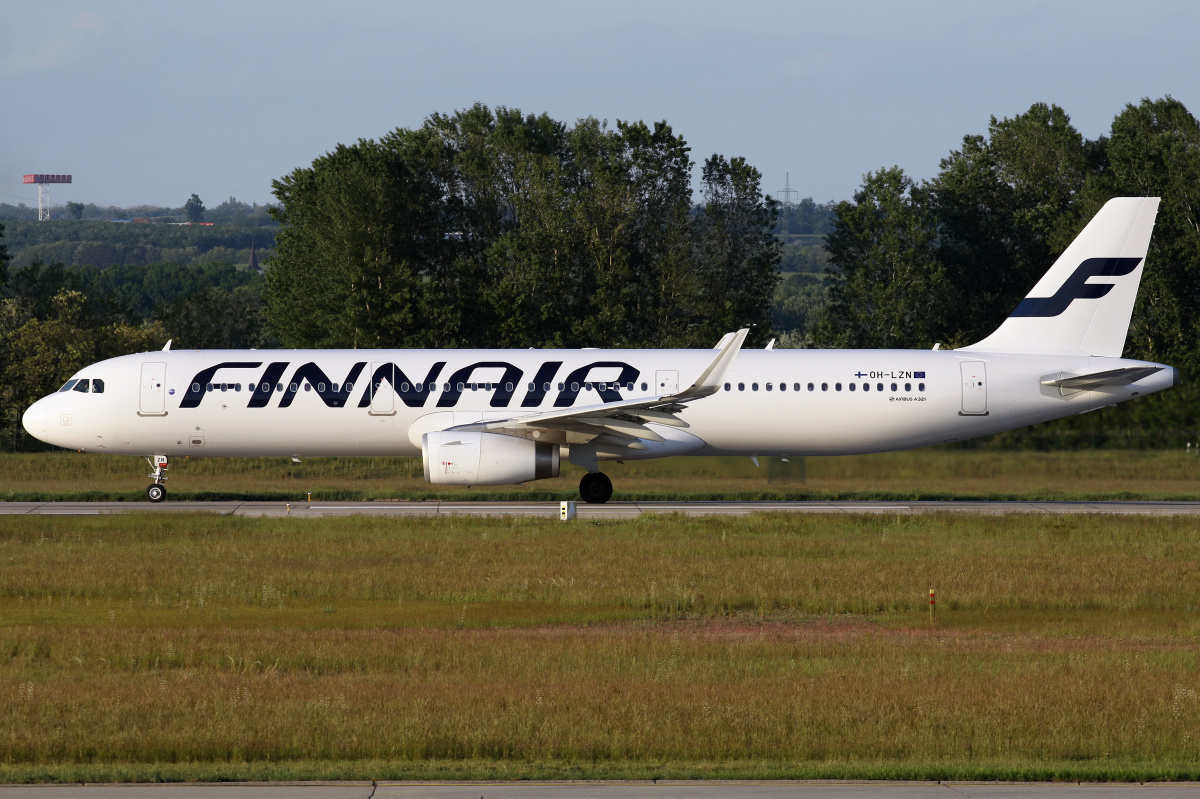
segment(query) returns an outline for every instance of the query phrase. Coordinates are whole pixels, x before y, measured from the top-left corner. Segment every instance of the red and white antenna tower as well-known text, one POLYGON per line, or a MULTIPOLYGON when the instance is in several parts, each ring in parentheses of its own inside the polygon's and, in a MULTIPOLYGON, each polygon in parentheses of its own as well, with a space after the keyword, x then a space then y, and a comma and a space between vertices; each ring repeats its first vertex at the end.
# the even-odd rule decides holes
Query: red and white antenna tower
POLYGON ((23 178, 23 184, 38 184, 38 221, 47 221, 50 217, 49 190, 47 185, 54 184, 72 183, 72 176, 61 174, 25 174, 23 178))

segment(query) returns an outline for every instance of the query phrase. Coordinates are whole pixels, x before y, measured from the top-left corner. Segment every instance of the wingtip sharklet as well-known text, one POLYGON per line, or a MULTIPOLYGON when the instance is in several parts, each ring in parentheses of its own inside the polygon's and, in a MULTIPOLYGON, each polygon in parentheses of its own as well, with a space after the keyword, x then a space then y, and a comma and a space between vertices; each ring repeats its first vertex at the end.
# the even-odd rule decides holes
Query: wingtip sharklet
POLYGON ((689 388, 674 396, 679 399, 684 399, 710 395, 719 389, 725 375, 728 371, 739 352, 749 332, 749 328, 743 328, 734 333, 728 334, 722 340, 724 346, 714 360, 689 388))

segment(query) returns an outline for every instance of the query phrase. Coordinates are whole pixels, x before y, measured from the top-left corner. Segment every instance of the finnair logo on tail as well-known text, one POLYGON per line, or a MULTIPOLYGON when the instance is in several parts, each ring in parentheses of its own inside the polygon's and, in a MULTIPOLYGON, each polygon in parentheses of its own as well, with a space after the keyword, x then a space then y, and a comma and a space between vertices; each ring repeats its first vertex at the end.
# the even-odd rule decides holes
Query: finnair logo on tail
POLYGON ((1015 317, 1054 317, 1063 313, 1075 299, 1101 299, 1113 289, 1114 283, 1086 283, 1091 277, 1121 277, 1130 274, 1142 262, 1141 258, 1092 258, 1084 260, 1073 273, 1052 296, 1043 298, 1026 297, 1010 316, 1015 317))

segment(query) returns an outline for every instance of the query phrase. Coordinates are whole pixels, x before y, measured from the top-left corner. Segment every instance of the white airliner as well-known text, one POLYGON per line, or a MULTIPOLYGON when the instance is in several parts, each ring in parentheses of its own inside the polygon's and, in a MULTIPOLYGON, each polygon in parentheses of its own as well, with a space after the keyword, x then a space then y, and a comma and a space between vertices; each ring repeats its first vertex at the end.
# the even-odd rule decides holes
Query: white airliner
POLYGON ((161 502, 169 459, 181 456, 420 456, 432 484, 477 486, 521 483, 559 475, 561 458, 588 469, 579 486, 583 500, 601 504, 612 496, 612 484, 599 468, 602 462, 684 455, 796 456, 857 454, 919 447, 983 436, 1100 408, 1177 385, 1175 368, 1121 357, 1159 202, 1156 198, 1118 198, 1108 202, 1001 326, 978 344, 950 350, 742 350, 747 330, 727 334, 713 350, 279 350, 175 351, 168 349, 105 360, 78 371, 58 392, 36 402, 22 417, 26 430, 44 442, 81 451, 146 455, 154 468, 147 498, 161 502))

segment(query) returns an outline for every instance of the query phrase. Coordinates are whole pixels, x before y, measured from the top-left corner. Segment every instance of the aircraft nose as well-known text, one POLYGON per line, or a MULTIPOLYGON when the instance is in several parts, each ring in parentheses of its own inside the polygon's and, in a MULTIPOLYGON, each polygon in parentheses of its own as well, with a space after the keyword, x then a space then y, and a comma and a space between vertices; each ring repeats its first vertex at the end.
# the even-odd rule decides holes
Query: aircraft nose
POLYGON ((32 436, 46 442, 49 431, 49 414, 44 400, 38 400, 25 411, 22 418, 22 423, 26 431, 32 436))

